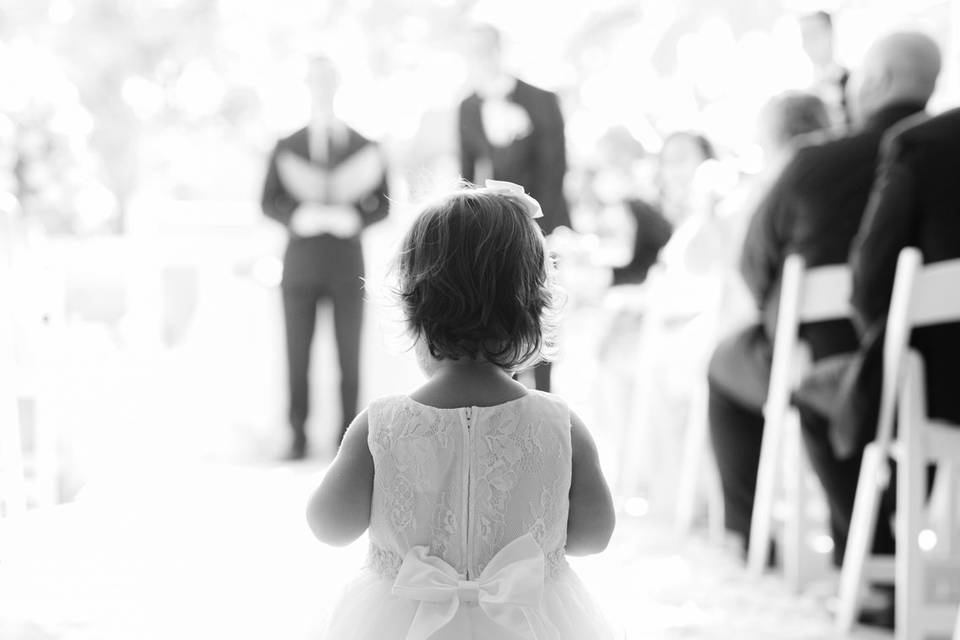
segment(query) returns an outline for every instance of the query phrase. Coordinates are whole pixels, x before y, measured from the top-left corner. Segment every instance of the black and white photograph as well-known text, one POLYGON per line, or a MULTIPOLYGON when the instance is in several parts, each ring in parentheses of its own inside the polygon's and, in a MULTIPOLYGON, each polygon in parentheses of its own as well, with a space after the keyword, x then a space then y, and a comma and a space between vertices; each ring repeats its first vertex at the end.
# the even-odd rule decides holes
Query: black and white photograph
POLYGON ((960 640, 960 0, 0 0, 0 640, 960 640))

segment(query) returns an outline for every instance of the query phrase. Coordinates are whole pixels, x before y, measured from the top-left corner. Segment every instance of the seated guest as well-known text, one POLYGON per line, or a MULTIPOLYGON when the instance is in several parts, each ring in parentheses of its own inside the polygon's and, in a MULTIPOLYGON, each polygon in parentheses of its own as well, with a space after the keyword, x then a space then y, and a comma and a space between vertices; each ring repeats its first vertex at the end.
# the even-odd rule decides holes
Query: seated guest
POLYGON ((799 147, 828 139, 831 123, 825 103, 817 96, 807 92, 789 91, 772 97, 759 112, 757 141, 763 153, 763 164, 760 172, 742 180, 735 192, 725 199, 718 217, 723 220, 727 228, 724 240, 729 248, 730 258, 726 264, 722 302, 723 314, 717 318, 716 336, 727 335, 755 321, 756 310, 753 298, 737 272, 736 264, 751 214, 756 211, 785 167, 799 147))
MULTIPOLYGON (((932 40, 919 34, 897 33, 882 39, 870 48, 859 76, 854 78, 854 99, 858 101, 858 130, 850 136, 798 149, 762 201, 749 224, 741 256, 741 272, 759 309, 761 321, 723 341, 714 352, 708 372, 710 430, 724 494, 726 527, 748 543, 763 429, 762 411, 768 385, 782 266, 787 255, 800 254, 811 267, 845 262, 862 217, 873 182, 880 142, 885 131, 897 122, 922 111, 931 94, 939 66, 932 40)), ((814 360, 856 349, 858 342, 853 326, 845 320, 820 323, 802 328, 803 337, 810 346, 814 360)))
POLYGON ((713 144, 701 133, 694 131, 677 131, 669 135, 664 139, 658 159, 657 182, 659 193, 659 205, 665 217, 675 226, 679 225, 691 214, 698 203, 691 192, 698 171, 703 163, 717 158, 713 144))
MULTIPOLYGON (((832 422, 820 411, 800 402, 804 440, 815 469, 827 491, 835 530, 835 562, 842 563, 864 447, 876 435, 876 416, 882 373, 882 331, 890 300, 899 251, 908 246, 919 247, 927 263, 960 258, 960 183, 956 179, 955 163, 960 157, 960 108, 933 118, 915 117, 897 126, 885 140, 883 156, 863 223, 852 247, 850 262, 853 273, 853 303, 856 327, 860 335, 863 368, 852 387, 842 387, 847 394, 857 394, 870 418, 832 422)), ((932 417, 960 423, 960 399, 954 387, 960 368, 960 328, 955 324, 922 328, 913 333, 912 345, 920 351, 925 361, 929 412, 932 417)), ((894 541, 890 526, 890 503, 883 502, 873 549, 878 553, 892 553, 894 541)), ((931 87, 935 81, 938 55, 931 42, 927 44, 929 64, 916 70, 915 81, 931 87)), ((817 385, 837 390, 843 371, 836 369, 834 384, 817 385)), ((832 403, 835 408, 854 399, 843 396, 832 403)))
MULTIPOLYGON (((851 260, 854 281, 853 302, 858 328, 868 328, 884 319, 891 295, 896 262, 901 249, 907 246, 919 247, 927 264, 960 258, 960 183, 957 179, 956 164, 960 159, 960 109, 955 109, 900 131, 890 142, 863 225, 854 244, 851 260)), ((960 423, 960 396, 956 392, 956 382, 960 367, 960 326, 919 328, 912 338, 912 345, 919 350, 925 362, 930 417, 960 423)))
MULTIPOLYGON (((731 210, 726 217, 730 219, 733 228, 729 234, 738 252, 742 244, 746 225, 774 183, 800 146, 821 142, 827 139, 831 125, 830 117, 825 104, 819 97, 810 93, 797 91, 789 91, 774 96, 760 110, 758 121, 757 142, 762 152, 763 163, 760 171, 742 182, 737 192, 724 203, 724 208, 731 210)), ((737 261, 738 254, 731 261, 731 265, 737 261)))
POLYGON ((759 143, 764 153, 764 173, 776 177, 792 157, 795 150, 805 142, 810 143, 816 142, 812 136, 822 134, 830 128, 830 119, 825 103, 818 97, 809 93, 797 91, 788 91, 772 98, 763 108, 760 115, 759 143))
MULTIPOLYGON (((622 206, 633 219, 632 257, 628 262, 611 270, 608 282, 612 285, 603 298, 607 321, 599 345, 600 366, 597 386, 605 423, 616 426, 612 437, 618 444, 618 468, 615 481, 618 491, 626 495, 644 495, 663 505, 674 499, 675 483, 663 481, 676 466, 680 431, 663 408, 675 406, 666 399, 669 394, 664 388, 664 380, 681 367, 674 345, 690 346, 684 337, 691 314, 687 311, 671 326, 670 336, 659 332, 654 351, 644 348, 654 346, 642 341, 648 319, 648 305, 655 304, 662 313, 670 300, 652 301, 648 271, 664 257, 662 251, 673 235, 675 225, 682 226, 700 214, 696 207, 705 199, 696 197, 696 178, 701 167, 715 156, 712 144, 700 132, 678 131, 666 136, 658 156, 650 191, 656 191, 648 202, 635 192, 622 199, 622 206), (644 367, 658 370, 656 400, 646 405, 637 402, 637 386, 644 378, 638 366, 638 352, 642 348, 644 367), (657 417, 642 429, 634 428, 638 410, 648 411, 657 417)), ((685 290, 687 282, 671 277, 670 292, 685 298, 693 296, 685 290)))
POLYGON ((657 177, 658 203, 652 204, 638 198, 627 199, 626 205, 635 221, 635 236, 633 256, 627 264, 613 269, 613 285, 642 283, 650 267, 656 263, 659 254, 670 238, 674 227, 689 217, 693 206, 691 195, 697 171, 704 162, 715 158, 715 152, 709 140, 699 132, 679 131, 671 134, 664 140, 658 160, 657 177))
POLYGON ((640 199, 630 199, 624 204, 634 223, 634 238, 632 255, 628 263, 612 268, 612 285, 639 284, 645 280, 649 270, 656 262, 661 249, 666 245, 673 231, 673 227, 657 208, 640 199))

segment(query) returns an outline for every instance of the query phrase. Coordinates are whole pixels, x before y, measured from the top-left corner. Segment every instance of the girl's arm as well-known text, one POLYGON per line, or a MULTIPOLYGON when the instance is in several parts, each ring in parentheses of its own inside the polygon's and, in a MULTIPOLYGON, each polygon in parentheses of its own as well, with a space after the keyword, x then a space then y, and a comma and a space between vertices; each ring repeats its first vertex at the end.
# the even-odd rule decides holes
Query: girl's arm
POLYGON ((600 468, 596 446, 589 432, 579 417, 571 412, 572 477, 569 498, 569 509, 566 550, 569 555, 587 555, 604 551, 610 539, 615 525, 615 513, 611 494, 600 468))
POLYGON ((308 523, 315 536, 324 543, 336 546, 344 546, 356 540, 369 526, 370 512, 374 473, 373 461, 367 442, 368 426, 366 410, 357 416, 347 430, 336 457, 317 489, 309 500, 306 514, 308 523))

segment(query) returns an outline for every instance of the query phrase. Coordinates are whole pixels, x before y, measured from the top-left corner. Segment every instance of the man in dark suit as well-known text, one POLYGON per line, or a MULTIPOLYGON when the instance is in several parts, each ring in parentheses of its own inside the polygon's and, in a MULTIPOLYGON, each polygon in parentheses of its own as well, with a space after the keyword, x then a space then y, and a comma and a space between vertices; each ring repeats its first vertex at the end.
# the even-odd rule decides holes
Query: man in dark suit
MULTIPOLYGON (((960 159, 960 108, 933 118, 912 118, 893 129, 885 140, 883 157, 863 223, 853 245, 850 260, 854 280, 852 297, 855 324, 863 340, 860 351, 882 349, 882 329, 889 306, 899 251, 908 246, 919 247, 927 263, 960 258, 960 183, 956 178, 955 160, 960 159)), ((876 435, 876 421, 831 420, 830 412, 801 406, 804 439, 816 471, 826 489, 834 518, 838 523, 836 562, 841 563, 851 519, 864 446, 876 435)), ((960 400, 955 383, 960 370, 960 326, 956 323, 917 329, 910 340, 925 360, 929 416, 960 424, 960 400)), ((882 358, 876 357, 863 360, 864 369, 852 387, 844 387, 845 392, 860 394, 863 399, 859 406, 870 408, 870 415, 876 416, 882 376, 882 358)), ((894 552, 894 540, 890 526, 893 499, 882 501, 873 551, 888 554, 894 552)), ((840 397, 834 401, 834 406, 851 399, 840 397)))
MULTIPOLYGON (((872 197, 850 258, 854 281, 852 299, 857 327, 863 331, 885 319, 891 296, 896 264, 900 250, 909 246, 920 248, 926 264, 960 258, 960 182, 957 178, 957 164, 960 160, 960 108, 932 118, 912 121, 889 139, 872 197)), ((960 327, 945 325, 918 329, 912 337, 912 344, 924 357, 929 410, 932 417, 960 423, 960 395, 956 390, 957 375, 960 371, 960 327)))
POLYGON ((802 47, 813 65, 813 84, 811 88, 816 95, 822 99, 828 110, 832 124, 837 130, 844 131, 848 129, 851 117, 846 90, 850 75, 849 71, 837 62, 835 54, 835 35, 832 15, 824 11, 818 11, 800 16, 799 23, 802 47))
POLYGON ((264 213, 287 227, 290 239, 284 257, 282 288, 287 347, 289 394, 289 422, 294 434, 288 458, 301 460, 307 453, 306 425, 309 408, 309 366, 318 302, 331 299, 340 371, 341 410, 340 439, 356 413, 359 387, 360 342, 363 312, 362 282, 364 266, 360 237, 363 228, 384 218, 388 212, 387 177, 378 147, 333 116, 333 100, 340 80, 329 58, 318 57, 310 60, 308 78, 312 102, 311 123, 278 142, 271 155, 261 202, 264 213))
MULTIPOLYGON (((568 208, 563 192, 563 183, 566 170, 566 156, 563 118, 556 95, 515 78, 505 71, 502 62, 500 33, 490 25, 473 27, 469 34, 469 59, 474 92, 461 102, 459 110, 459 135, 461 175, 465 180, 481 184, 487 179, 504 180, 522 185, 541 205, 543 216, 536 221, 547 236, 560 226, 571 227, 568 208)), ((550 386, 550 364, 544 363, 535 367, 536 388, 548 391, 550 386)))
MULTIPOLYGON (((937 48, 927 37, 911 33, 897 33, 883 39, 870 48, 853 97, 858 101, 859 131, 847 137, 799 149, 778 178, 751 221, 744 244, 741 265, 743 275, 757 303, 762 319, 758 324, 722 342, 715 351, 709 367, 709 406, 711 437, 718 464, 725 500, 726 528, 741 535, 745 546, 748 542, 763 428, 762 408, 766 398, 782 268, 785 258, 793 252, 802 256, 810 267, 846 262, 852 240, 857 232, 873 182, 882 134, 898 121, 922 111, 932 92, 938 68, 929 70, 930 47, 937 48)), ((856 349, 857 337, 852 324, 845 320, 816 323, 802 328, 802 337, 809 344, 814 360, 856 349)))

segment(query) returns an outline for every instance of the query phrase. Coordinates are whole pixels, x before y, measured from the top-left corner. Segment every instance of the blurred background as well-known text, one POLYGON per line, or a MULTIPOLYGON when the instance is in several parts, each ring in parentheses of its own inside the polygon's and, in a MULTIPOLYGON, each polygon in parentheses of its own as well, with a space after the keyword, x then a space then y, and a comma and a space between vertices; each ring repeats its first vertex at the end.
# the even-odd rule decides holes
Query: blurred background
MULTIPOLYGON (((318 48, 335 53, 344 80, 335 108, 344 121, 381 144, 389 163, 392 214, 364 235, 369 310, 364 331, 361 400, 411 390, 421 376, 382 288, 394 249, 417 200, 457 181, 457 105, 468 91, 463 32, 476 20, 495 24, 503 32, 507 66, 522 79, 558 93, 565 118, 569 169, 565 187, 576 233, 559 241, 571 255, 592 251, 602 264, 621 265, 631 252, 631 220, 611 204, 656 195, 655 166, 666 135, 679 130, 704 131, 718 153, 709 189, 721 216, 744 213, 742 188, 765 164, 757 123, 769 97, 814 83, 813 68, 801 45, 797 15, 824 8, 833 14, 839 63, 854 68, 875 36, 904 25, 930 33, 943 48, 945 66, 931 112, 960 103, 960 1, 640 0, 349 0, 1 0, 0 13, 0 431, 21 441, 23 477, 13 478, 9 449, 0 462, 6 489, 23 489, 27 514, 7 508, 0 522, 0 638, 58 638, 243 637, 310 637, 338 574, 361 561, 356 547, 337 554, 313 544, 302 521, 303 500, 335 450, 335 359, 329 312, 323 312, 314 348, 314 459, 298 465, 276 463, 287 437, 282 308, 279 290, 285 234, 258 207, 268 155, 276 140, 302 126, 309 115, 304 56, 318 48)), ((583 561, 582 571, 628 628, 669 637, 827 637, 828 624, 809 603, 740 578, 731 561, 695 540, 681 545, 656 532, 676 501, 676 479, 661 472, 678 462, 698 353, 680 353, 654 392, 631 372, 635 346, 611 327, 631 304, 596 283, 594 266, 563 274, 570 293, 553 387, 591 423, 624 514, 615 547, 603 559, 583 561)))

